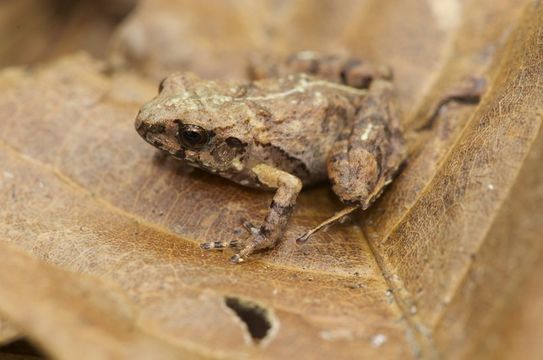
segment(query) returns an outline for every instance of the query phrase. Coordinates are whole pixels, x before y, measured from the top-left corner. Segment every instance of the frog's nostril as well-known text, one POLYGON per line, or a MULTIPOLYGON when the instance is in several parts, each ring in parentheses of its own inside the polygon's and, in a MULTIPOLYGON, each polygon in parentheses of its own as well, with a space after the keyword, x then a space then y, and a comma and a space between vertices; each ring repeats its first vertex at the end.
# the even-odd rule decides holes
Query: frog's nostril
POLYGON ((147 124, 138 117, 135 121, 135 128, 138 133, 142 136, 144 137, 147 132, 148 132, 148 128, 147 124))

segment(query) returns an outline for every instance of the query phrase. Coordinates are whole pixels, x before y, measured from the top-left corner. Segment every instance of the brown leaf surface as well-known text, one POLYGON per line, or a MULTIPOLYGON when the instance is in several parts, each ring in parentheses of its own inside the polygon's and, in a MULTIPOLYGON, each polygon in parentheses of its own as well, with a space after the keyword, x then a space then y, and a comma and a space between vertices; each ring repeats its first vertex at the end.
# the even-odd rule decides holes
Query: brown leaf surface
POLYGON ((19 335, 19 331, 12 325, 7 321, 3 319, 0 319, 0 346, 11 342, 15 340, 19 335))
POLYGON ((115 359, 119 358, 142 359, 156 358, 167 359, 179 359, 202 358, 183 348, 175 348, 165 341, 139 327, 132 304, 118 288, 95 277, 64 271, 37 259, 9 245, 3 238, 0 247, 0 308, 27 334, 36 340, 48 353, 57 358, 100 359, 115 359))
POLYGON ((119 21, 135 4, 138 0, 104 0, 82 1, 60 0, 1 0, 0 5, 0 66, 4 67, 9 65, 37 63, 46 59, 51 59, 83 48, 96 56, 105 56, 108 50, 104 45, 104 39, 109 37, 119 21))
POLYGON ((475 349, 466 345, 466 338, 474 338, 473 347, 483 338, 519 281, 532 266, 543 245, 537 233, 541 228, 541 207, 543 179, 540 168, 543 148, 540 131, 542 112, 542 98, 539 89, 543 80, 538 64, 542 55, 540 41, 542 6, 534 3, 529 5, 520 27, 501 51, 502 57, 494 69, 494 78, 480 106, 464 125, 444 156, 439 161, 430 181, 424 185, 414 202, 400 196, 412 187, 409 166, 381 204, 384 209, 401 208, 406 209, 397 216, 381 217, 376 207, 364 230, 385 272, 391 274, 398 299, 416 327, 428 335, 428 341, 440 351, 453 357, 461 357, 475 349))
MULTIPOLYGON (((323 236, 310 247, 297 249, 290 241, 262 262, 254 262, 241 266, 230 266, 227 254, 204 254, 188 237, 201 241, 220 238, 232 238, 239 216, 243 214, 256 221, 264 214, 270 196, 229 184, 198 172, 188 174, 173 162, 153 159, 153 153, 133 130, 133 118, 142 99, 150 97, 156 88, 128 75, 120 75, 110 79, 101 74, 99 66, 85 56, 77 56, 55 63, 30 75, 21 73, 17 83, 12 72, 3 73, 12 84, 0 101, 0 109, 12 114, 1 130, 2 148, 0 158, 4 171, 1 202, 7 204, 0 214, 7 239, 37 256, 69 270, 93 274, 118 284, 132 301, 142 327, 152 329, 173 342, 183 339, 202 352, 237 357, 244 355, 292 356, 301 352, 316 356, 386 353, 391 359, 409 351, 404 334, 406 329, 398 309, 387 295, 387 286, 357 228, 347 227, 323 236), (274 346, 260 347, 252 345, 243 324, 224 304, 225 295, 251 299, 270 309, 273 327, 269 340, 274 346), (380 347, 372 346, 374 336, 386 337, 389 341, 380 347), (340 345, 346 342, 351 345, 347 348, 340 345), (33 107, 20 105, 31 102, 33 107)), ((290 238, 320 212, 337 206, 322 188, 305 194, 301 203, 307 214, 298 217, 289 233, 290 238)))
POLYGON ((503 316, 497 319, 493 325, 496 330, 482 342, 481 346, 475 353, 479 358, 503 360, 508 359, 543 359, 543 348, 541 344, 541 335, 543 331, 543 288, 541 284, 541 275, 543 271, 543 256, 540 255, 536 267, 532 269, 528 277, 515 291, 506 305, 506 309, 503 316))
MULTIPOLYGON (((24 277, 39 279, 51 294, 50 303, 33 309, 35 298, 28 297, 28 313, 9 300, 0 300, 0 312, 57 358, 72 358, 75 347, 47 336, 56 327, 68 340, 85 332, 75 314, 87 308, 92 315, 94 338, 77 344, 124 356, 125 346, 157 352, 155 358, 187 353, 192 356, 284 358, 301 354, 313 358, 379 358, 434 357, 469 358, 478 355, 479 344, 491 332, 520 281, 530 271, 543 246, 539 238, 543 198, 541 117, 543 113, 541 62, 542 54, 543 4, 532 1, 344 1, 340 7, 333 1, 263 2, 228 0, 212 8, 197 1, 144 1, 117 34, 112 57, 115 66, 122 65, 158 77, 174 68, 190 69, 209 77, 242 77, 246 57, 253 51, 285 52, 297 48, 347 50, 373 60, 389 63, 394 69, 411 145, 410 162, 382 199, 355 224, 334 227, 301 248, 292 243, 295 236, 341 207, 325 186, 303 192, 282 246, 241 267, 228 265, 228 254, 200 252, 197 242, 237 238, 241 216, 258 223, 264 217, 270 197, 197 171, 189 171, 175 161, 158 156, 133 131, 133 119, 139 106, 156 92, 156 82, 143 79, 135 73, 117 71, 111 74, 106 66, 84 55, 71 56, 36 69, 7 69, 0 74, 0 201, 0 243, 24 277), (484 74, 490 84, 479 107, 450 104, 431 129, 420 132, 421 116, 452 84, 470 74, 484 74), (264 308, 272 329, 260 344, 253 342, 246 326, 225 303, 226 296, 253 302, 264 308), (53 281, 66 277, 66 289, 53 281), (67 316, 60 328, 57 317, 67 316)), ((31 290, 12 278, 12 292, 21 296, 31 290)), ((9 288, 1 283, 0 295, 9 288)))

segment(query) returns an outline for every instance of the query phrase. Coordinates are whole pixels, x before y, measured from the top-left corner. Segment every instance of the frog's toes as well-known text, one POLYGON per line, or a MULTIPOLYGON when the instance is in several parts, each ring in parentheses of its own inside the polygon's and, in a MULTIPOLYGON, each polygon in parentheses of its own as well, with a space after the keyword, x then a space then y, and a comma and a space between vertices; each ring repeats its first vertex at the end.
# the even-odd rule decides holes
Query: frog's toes
POLYGON ((244 261, 244 260, 239 254, 235 254, 230 258, 230 262, 233 264, 238 264, 244 261))
POLYGON ((260 234, 260 228, 259 228, 255 226, 248 220, 244 218, 241 219, 241 224, 245 230, 246 229, 251 235, 255 236, 259 234, 260 234))
POLYGON ((237 264, 243 262, 252 254, 256 251, 269 247, 266 243, 266 239, 260 236, 256 236, 249 239, 241 246, 241 250, 230 258, 230 263, 237 264))
POLYGON ((221 250, 227 248, 237 247, 240 243, 236 240, 232 240, 230 241, 221 241, 205 242, 200 244, 200 247, 205 250, 221 250))

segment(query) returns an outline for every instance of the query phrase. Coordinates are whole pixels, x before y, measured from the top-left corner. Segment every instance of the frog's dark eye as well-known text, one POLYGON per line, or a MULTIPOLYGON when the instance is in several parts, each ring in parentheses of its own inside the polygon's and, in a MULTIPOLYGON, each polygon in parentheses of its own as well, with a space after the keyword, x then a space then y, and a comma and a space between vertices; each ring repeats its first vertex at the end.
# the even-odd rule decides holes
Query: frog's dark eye
POLYGON ((208 131, 201 127, 196 125, 184 124, 186 125, 180 125, 178 132, 178 138, 182 145, 190 149, 194 149, 195 150, 203 148, 209 142, 210 138, 208 131))
POLYGON ((240 139, 233 137, 227 137, 225 141, 228 146, 236 148, 242 148, 244 145, 240 139))

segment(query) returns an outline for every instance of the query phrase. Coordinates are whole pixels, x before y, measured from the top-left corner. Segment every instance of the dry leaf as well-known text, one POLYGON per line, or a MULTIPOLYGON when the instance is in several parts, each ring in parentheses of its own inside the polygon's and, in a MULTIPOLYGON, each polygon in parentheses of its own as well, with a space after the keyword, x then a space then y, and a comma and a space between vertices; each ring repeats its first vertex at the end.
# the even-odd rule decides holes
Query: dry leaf
MULTIPOLYGON (((157 77, 175 67, 220 77, 242 77, 246 54, 256 51, 287 52, 299 46, 328 50, 346 50, 393 66, 411 144, 410 162, 382 199, 356 223, 334 227, 300 248, 293 243, 294 237, 342 207, 326 187, 304 190, 282 245, 241 266, 228 265, 229 253, 201 253, 198 242, 239 238, 242 216, 258 223, 265 215, 271 195, 240 187, 199 171, 190 171, 177 162, 157 155, 133 130, 133 120, 140 105, 156 93, 156 82, 143 79, 137 72, 109 71, 107 66, 80 53, 29 71, 13 68, 0 73, 0 204, 0 238, 12 262, 23 270, 14 273, 37 279, 51 288, 50 303, 32 308, 35 298, 27 297, 32 322, 8 296, 0 302, 0 312, 53 356, 66 359, 73 357, 72 337, 79 338, 81 347, 100 347, 95 351, 137 351, 140 345, 160 359, 186 352, 193 356, 282 358, 303 355, 312 358, 383 358, 430 357, 473 358, 483 353, 479 345, 492 330, 520 281, 532 268, 543 247, 539 239, 543 198, 541 163, 543 144, 539 128, 543 112, 542 69, 543 5, 537 1, 399 1, 394 4, 377 0, 315 3, 269 1, 258 3, 231 0, 211 8, 189 1, 144 1, 116 36, 114 62, 157 77), (432 127, 421 132, 422 116, 456 81, 473 74, 486 76, 489 86, 479 106, 448 104, 432 127), (85 342, 84 330, 75 316, 84 308, 92 312, 95 338, 85 342), (61 315, 71 320, 61 329, 68 340, 52 340, 49 335, 61 315), (159 19, 165 23, 164 33, 156 31, 159 19), (53 281, 65 277, 67 290, 53 281), (204 14, 212 25, 195 21, 204 14), (174 50, 176 43, 188 48, 174 50)), ((0 291, 13 296, 30 291, 28 284, 14 276, 0 291)))
MULTIPOLYGON (((256 221, 267 208, 269 194, 251 191, 198 172, 186 173, 179 164, 163 159, 153 159, 154 153, 133 130, 133 119, 142 98, 151 96, 156 87, 148 88, 129 76, 109 78, 101 74, 99 65, 82 55, 60 61, 30 75, 21 73, 19 83, 13 85, 0 100, 0 111, 9 111, 13 116, 1 127, 2 150, 0 158, 4 173, 1 201, 7 205, 0 214, 7 239, 37 256, 66 269, 92 274, 116 283, 124 290, 139 313, 138 322, 142 328, 150 329, 173 342, 182 340, 215 356, 227 355, 235 357, 262 354, 273 356, 293 355, 300 352, 323 356, 357 354, 388 354, 392 358, 409 351, 404 334, 405 328, 398 309, 387 294, 387 287, 357 227, 346 227, 325 235, 306 248, 297 248, 291 241, 265 258, 265 262, 254 262, 241 266, 230 266, 227 253, 203 253, 195 243, 184 238, 205 240, 234 237, 239 215, 243 214, 256 221), (264 346, 255 346, 245 325, 225 303, 226 296, 255 301, 268 310, 267 320, 272 325, 264 346), (128 83, 135 94, 132 100, 119 98, 118 94, 128 83), (381 347, 371 345, 375 336, 388 339, 381 347), (338 345, 347 341, 353 343, 342 351, 338 345), (313 347, 315 343, 323 343, 323 348, 313 347), (18 105, 31 102, 33 107, 18 105)), ((317 189, 304 195, 301 206, 304 211, 289 232, 290 239, 320 213, 328 212, 337 205, 324 189, 317 189)))
POLYGON ((9 322, 3 319, 0 319, 0 346, 11 342, 17 339, 19 334, 19 331, 14 328, 9 322))
POLYGON ((4 67, 9 65, 34 63, 55 58, 62 54, 71 53, 83 47, 88 51, 96 56, 105 56, 108 50, 104 45, 104 39, 109 37, 117 24, 119 18, 128 13, 134 6, 137 0, 104 0, 82 1, 48 0, 2 0, 0 4, 0 66, 4 67))
POLYGON ((504 316, 497 318, 493 325, 494 330, 482 343, 477 355, 484 359, 538 359, 543 358, 543 348, 541 344, 541 335, 543 331, 543 289, 540 284, 543 270, 543 256, 540 256, 536 266, 531 272, 526 280, 516 289, 512 299, 507 303, 504 316))
POLYGON ((61 270, 28 255, 10 246, 3 240, 0 244, 0 306, 13 322, 19 324, 22 330, 37 341, 48 353, 57 358, 100 359, 115 359, 120 358, 141 359, 158 358, 162 359, 197 358, 203 357, 181 347, 177 348, 137 325, 137 314, 134 310, 130 301, 119 289, 104 281, 93 277, 61 270))

